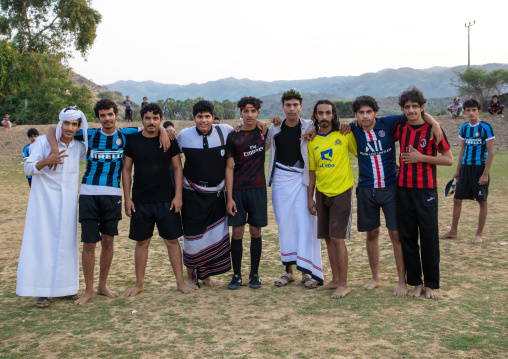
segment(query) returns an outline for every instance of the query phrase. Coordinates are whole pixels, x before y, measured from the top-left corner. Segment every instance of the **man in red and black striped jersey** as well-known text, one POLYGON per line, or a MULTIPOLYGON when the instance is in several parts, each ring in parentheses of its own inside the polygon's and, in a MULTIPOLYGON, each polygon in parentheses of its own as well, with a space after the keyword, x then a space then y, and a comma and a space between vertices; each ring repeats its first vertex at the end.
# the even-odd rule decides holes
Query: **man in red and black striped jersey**
POLYGON ((453 165, 453 157, 445 134, 440 142, 436 143, 435 139, 431 139, 431 126, 423 120, 422 116, 425 106, 426 100, 421 91, 413 86, 399 96, 399 104, 408 121, 404 124, 400 124, 394 136, 400 142, 400 167, 397 180, 397 213, 400 237, 406 269, 407 283, 416 287, 407 294, 414 297, 419 297, 425 289, 425 297, 429 299, 438 297, 435 289, 439 289, 439 263, 440 259, 438 225, 438 202, 436 165, 453 165), (420 247, 417 241, 420 233, 420 247), (437 156, 438 151, 441 155, 437 156))

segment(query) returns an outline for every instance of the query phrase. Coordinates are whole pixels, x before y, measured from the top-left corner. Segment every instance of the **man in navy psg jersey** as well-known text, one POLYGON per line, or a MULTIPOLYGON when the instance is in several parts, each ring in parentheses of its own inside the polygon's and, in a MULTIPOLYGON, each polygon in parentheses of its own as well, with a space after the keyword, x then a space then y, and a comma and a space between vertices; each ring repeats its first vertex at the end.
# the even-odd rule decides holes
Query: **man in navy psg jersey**
POLYGON ((463 105, 465 114, 469 121, 463 124, 460 129, 459 136, 461 143, 460 160, 458 161, 456 173, 453 176, 458 180, 454 198, 453 217, 450 231, 441 236, 441 238, 457 238, 457 228, 461 213, 462 201, 464 199, 476 200, 480 207, 477 231, 472 241, 474 243, 481 243, 483 240, 482 234, 487 215, 487 199, 490 179, 489 174, 490 169, 494 156, 494 133, 491 125, 479 120, 480 109, 480 105, 478 101, 474 99, 469 99, 463 105))
MULTIPOLYGON (((79 221, 81 225, 81 241, 83 242, 82 261, 85 284, 85 293, 75 301, 75 305, 82 305, 94 298, 94 272, 96 243, 101 242, 100 270, 97 294, 112 298, 117 297, 118 293, 109 289, 106 283, 113 257, 113 249, 114 236, 118 234, 118 223, 122 216, 122 195, 120 187, 121 175, 124 159, 124 149, 128 136, 139 131, 138 127, 116 129, 116 121, 119 115, 116 103, 108 99, 104 99, 97 102, 94 108, 95 116, 101 122, 102 128, 88 128, 86 135, 81 129, 76 133, 75 138, 82 141, 87 135, 88 142, 87 165, 82 179, 79 198, 79 221)), ((48 138, 54 151, 53 140, 56 146, 54 129, 48 131, 48 138)), ((169 140, 164 130, 161 137, 167 141, 165 149, 169 148, 169 140)))
MULTIPOLYGON (((385 218, 386 225, 392 243, 398 276, 398 285, 393 293, 394 296, 406 295, 407 291, 404 262, 398 229, 396 210, 396 182, 397 168, 395 156, 395 145, 394 134, 398 125, 406 123, 406 117, 402 115, 376 118, 379 107, 375 99, 369 96, 361 96, 356 98, 352 106, 358 125, 349 124, 357 142, 357 148, 359 168, 359 179, 356 191, 357 199, 357 224, 359 232, 366 232, 366 247, 373 278, 362 287, 366 291, 381 286, 379 263, 379 242, 380 210, 382 207, 385 218)), ((425 114, 424 119, 432 125, 432 130, 440 141, 442 137, 442 132, 438 123, 429 115, 425 114)))
POLYGON ((261 287, 258 271, 262 249, 261 228, 267 226, 267 193, 264 169, 265 155, 265 136, 257 127, 256 121, 259 115, 262 101, 254 97, 243 97, 237 104, 244 124, 241 132, 233 132, 228 135, 226 146, 226 155, 227 159, 225 176, 227 196, 228 225, 233 227, 231 245, 231 256, 234 273, 231 281, 228 286, 229 289, 237 289, 242 283, 241 268, 243 249, 243 240, 245 224, 249 223, 249 230, 251 237, 250 251, 251 255, 251 269, 249 277, 249 287, 255 289, 261 287))
POLYGON ((407 123, 399 125, 395 133, 395 139, 400 142, 400 168, 398 174, 396 199, 399 234, 403 252, 407 276, 407 283, 415 288, 407 294, 418 298, 425 290, 425 298, 430 299, 437 298, 438 294, 435 290, 439 288, 439 263, 440 259, 438 225, 438 199, 436 165, 452 165, 454 160, 445 134, 439 143, 431 137, 431 128, 422 118, 426 100, 421 91, 414 86, 401 94, 398 101, 402 111, 407 119, 407 123), (442 156, 437 156, 438 151, 442 156))

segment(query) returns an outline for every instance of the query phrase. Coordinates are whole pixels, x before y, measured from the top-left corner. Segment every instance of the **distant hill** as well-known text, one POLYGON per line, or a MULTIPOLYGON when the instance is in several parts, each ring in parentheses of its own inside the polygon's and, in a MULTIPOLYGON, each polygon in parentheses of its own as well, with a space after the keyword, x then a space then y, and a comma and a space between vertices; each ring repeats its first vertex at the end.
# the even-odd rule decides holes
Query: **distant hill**
MULTIPOLYGON (((296 88, 302 92, 310 94, 332 94, 333 98, 347 100, 363 94, 368 94, 377 98, 396 96, 405 89, 413 85, 419 87, 428 98, 435 98, 454 97, 457 89, 449 83, 455 71, 463 71, 468 66, 457 66, 452 68, 442 67, 435 67, 421 70, 409 68, 391 69, 385 69, 375 73, 368 73, 358 76, 345 76, 325 77, 305 80, 277 81, 270 82, 245 79, 228 78, 199 84, 194 83, 186 85, 164 84, 151 81, 138 82, 134 81, 119 81, 106 85, 108 89, 130 95, 134 101, 141 102, 143 96, 147 96, 150 102, 171 97, 175 99, 183 100, 190 98, 202 97, 206 99, 221 101, 228 99, 234 101, 244 96, 249 95, 260 97, 281 93, 289 88, 296 88)), ((498 64, 494 63, 478 66, 489 71, 496 69, 508 69, 508 64, 498 64)))

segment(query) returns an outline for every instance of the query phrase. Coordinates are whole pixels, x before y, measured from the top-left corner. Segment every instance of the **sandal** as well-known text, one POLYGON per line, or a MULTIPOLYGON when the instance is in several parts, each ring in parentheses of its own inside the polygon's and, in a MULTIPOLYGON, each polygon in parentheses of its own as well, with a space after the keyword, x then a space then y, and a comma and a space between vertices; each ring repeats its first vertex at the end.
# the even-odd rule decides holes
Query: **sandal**
POLYGON ((50 304, 48 297, 38 297, 35 302, 35 307, 43 309, 43 308, 47 308, 51 305, 50 304))
POLYGON ((311 275, 306 273, 307 274, 303 274, 302 277, 301 283, 305 286, 306 289, 314 289, 317 287, 318 283, 317 281, 313 279, 311 275))
POLYGON ((286 272, 281 276, 281 278, 275 281, 274 280, 274 285, 278 287, 282 287, 292 282, 294 282, 294 278, 293 277, 290 273, 286 272))

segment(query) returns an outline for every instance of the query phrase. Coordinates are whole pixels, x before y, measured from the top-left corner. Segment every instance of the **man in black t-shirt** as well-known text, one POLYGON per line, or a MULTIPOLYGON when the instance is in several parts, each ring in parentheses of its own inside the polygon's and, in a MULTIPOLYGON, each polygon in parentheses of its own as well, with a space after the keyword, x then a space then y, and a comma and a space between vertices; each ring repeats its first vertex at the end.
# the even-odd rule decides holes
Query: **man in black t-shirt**
POLYGON ((256 122, 259 115, 262 101, 254 97, 243 97, 237 104, 244 122, 241 132, 233 132, 229 134, 226 144, 226 155, 227 159, 225 176, 227 196, 228 225, 233 227, 231 246, 231 256, 234 273, 231 281, 228 286, 229 289, 236 289, 242 284, 241 267, 243 248, 242 242, 246 223, 248 223, 251 237, 251 271, 249 277, 249 286, 255 289, 261 287, 258 271, 262 248, 261 227, 267 227, 267 195, 264 169, 265 155, 265 136, 257 127, 256 122))
POLYGON ((176 279, 177 289, 184 293, 190 293, 194 289, 186 285, 183 279, 182 258, 180 246, 177 239, 183 234, 180 213, 182 205, 182 188, 183 178, 179 147, 175 140, 171 141, 170 151, 164 152, 159 143, 159 129, 162 111, 160 107, 153 102, 143 107, 140 113, 144 130, 131 136, 125 147, 125 161, 122 174, 125 202, 125 211, 127 216, 131 218, 129 237, 136 241, 135 260, 136 284, 124 294, 128 296, 134 296, 144 290, 143 283, 148 255, 148 249, 155 224, 167 247, 169 257, 176 279), (173 167, 175 187, 171 186, 170 163, 173 167), (132 168, 134 163, 135 168, 131 199, 132 168))

